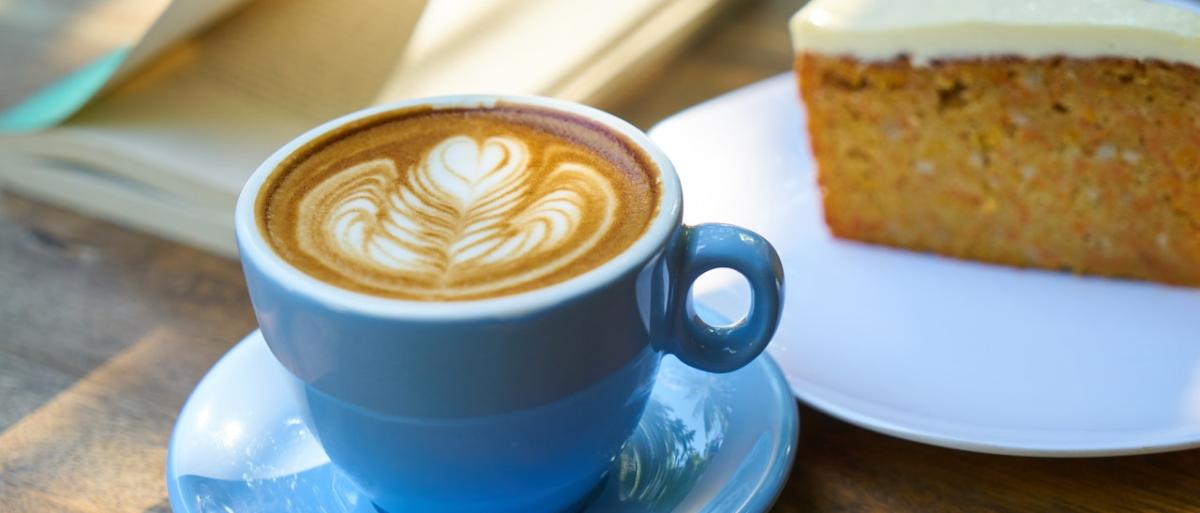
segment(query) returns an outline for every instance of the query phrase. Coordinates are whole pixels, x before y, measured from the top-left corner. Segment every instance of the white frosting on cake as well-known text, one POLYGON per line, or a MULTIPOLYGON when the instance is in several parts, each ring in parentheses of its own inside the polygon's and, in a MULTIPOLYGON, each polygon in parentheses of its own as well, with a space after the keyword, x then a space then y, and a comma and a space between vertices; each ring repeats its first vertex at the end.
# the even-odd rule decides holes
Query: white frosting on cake
POLYGON ((933 59, 1012 55, 1033 58, 1060 55, 1085 58, 1108 56, 1181 62, 1200 67, 1200 4, 1183 0, 812 0, 791 19, 790 26, 795 51, 849 56, 870 61, 887 60, 906 54, 917 64, 924 64, 933 59))

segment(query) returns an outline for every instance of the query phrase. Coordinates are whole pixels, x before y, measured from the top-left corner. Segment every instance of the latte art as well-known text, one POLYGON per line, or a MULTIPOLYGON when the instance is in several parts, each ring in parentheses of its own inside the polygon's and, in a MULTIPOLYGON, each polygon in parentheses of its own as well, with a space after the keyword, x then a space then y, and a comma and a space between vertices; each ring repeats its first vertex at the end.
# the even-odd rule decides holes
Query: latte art
POLYGON ((338 130, 312 142, 281 163, 262 188, 257 202, 260 228, 278 255, 305 273, 339 287, 380 296, 429 301, 450 301, 485 298, 520 292, 563 281, 598 266, 624 250, 644 232, 657 208, 659 189, 657 170, 647 156, 621 135, 585 119, 527 106, 505 106, 438 110, 428 108, 384 114, 338 130))
POLYGON ((402 171, 388 157, 369 161, 343 170, 313 189, 300 205, 299 216, 316 221, 299 225, 301 248, 329 266, 355 266, 374 273, 403 274, 415 285, 426 289, 425 293, 452 297, 478 295, 536 279, 574 261, 580 254, 591 250, 611 226, 619 198, 605 177, 592 167, 578 162, 563 161, 541 176, 532 172, 529 149, 520 141, 498 135, 482 141, 456 135, 438 144, 421 163, 402 171), (507 267, 540 254, 549 255, 533 267, 522 268, 499 279, 480 284, 463 283, 462 277, 486 272, 488 267, 507 267), (553 251, 569 243, 569 251, 553 251))

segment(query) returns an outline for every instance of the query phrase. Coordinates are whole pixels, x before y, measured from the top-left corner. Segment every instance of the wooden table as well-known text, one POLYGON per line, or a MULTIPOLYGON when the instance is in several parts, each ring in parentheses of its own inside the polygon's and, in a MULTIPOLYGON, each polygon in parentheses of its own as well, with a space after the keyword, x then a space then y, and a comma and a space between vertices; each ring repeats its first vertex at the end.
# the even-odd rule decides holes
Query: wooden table
MULTIPOLYGON (((238 263, 8 194, 0 194, 0 512, 169 512, 163 475, 168 434, 187 394, 218 357, 255 326, 238 263)), ((773 512, 898 511, 926 512, 987 511, 1200 511, 1200 450, 1150 456, 1065 460, 992 456, 919 445, 859 429, 800 404, 801 438, 794 471, 773 512)), ((608 108, 644 127, 690 104, 786 70, 791 56, 784 25, 798 1, 748 2, 729 11, 679 58, 608 108)))

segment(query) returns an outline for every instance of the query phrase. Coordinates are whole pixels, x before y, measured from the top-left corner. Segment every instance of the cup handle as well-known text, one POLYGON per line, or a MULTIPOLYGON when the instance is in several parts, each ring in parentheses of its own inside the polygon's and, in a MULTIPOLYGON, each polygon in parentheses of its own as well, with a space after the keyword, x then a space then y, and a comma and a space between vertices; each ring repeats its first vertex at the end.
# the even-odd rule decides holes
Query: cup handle
POLYGON ((781 261, 772 245, 758 234, 742 228, 726 224, 703 224, 694 226, 684 226, 681 230, 682 254, 669 313, 672 319, 675 343, 671 352, 688 365, 711 372, 729 372, 746 365, 761 353, 775 333, 781 314, 784 297, 784 275, 781 261), (749 283, 751 294, 749 311, 744 319, 734 325, 722 327, 711 326, 696 314, 688 298, 693 283, 702 274, 715 268, 729 268, 743 275, 749 283))

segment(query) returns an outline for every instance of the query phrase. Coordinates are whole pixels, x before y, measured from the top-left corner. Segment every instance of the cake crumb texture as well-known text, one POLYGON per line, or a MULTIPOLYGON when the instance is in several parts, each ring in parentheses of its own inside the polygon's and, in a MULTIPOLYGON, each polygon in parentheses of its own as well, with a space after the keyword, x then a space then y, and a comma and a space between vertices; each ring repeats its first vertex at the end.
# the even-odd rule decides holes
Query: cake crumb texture
POLYGON ((879 63, 806 52, 798 54, 796 66, 824 200, 825 219, 835 236, 996 263, 1200 286, 1200 70, 1187 64, 1120 58, 993 58, 938 60, 916 67, 905 57, 879 63))

